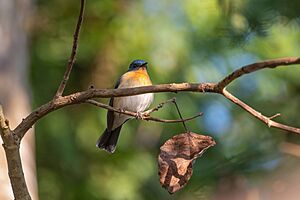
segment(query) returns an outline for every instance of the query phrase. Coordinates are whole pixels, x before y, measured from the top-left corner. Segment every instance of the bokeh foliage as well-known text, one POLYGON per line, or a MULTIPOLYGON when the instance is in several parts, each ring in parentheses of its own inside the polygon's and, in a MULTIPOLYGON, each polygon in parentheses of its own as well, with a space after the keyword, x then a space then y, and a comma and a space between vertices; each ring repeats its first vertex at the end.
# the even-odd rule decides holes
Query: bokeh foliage
MULTIPOLYGON (((300 142, 298 138, 267 127, 244 111, 218 95, 185 93, 173 94, 155 94, 155 104, 172 97, 176 96, 185 117, 203 111, 204 116, 187 124, 192 131, 214 136, 218 145, 213 147, 196 163, 193 176, 189 184, 183 190, 172 196, 160 187, 157 172, 157 157, 160 145, 168 138, 183 131, 182 124, 163 124, 133 120, 124 125, 117 150, 112 156, 95 148, 95 142, 106 126, 106 111, 89 105, 73 106, 54 112, 39 122, 36 126, 38 179, 41 200, 54 199, 205 199, 215 197, 220 188, 220 184, 234 176, 242 177, 250 185, 260 185, 264 179, 281 170, 290 170, 299 164, 298 159, 281 152, 279 146, 284 141, 300 142)), ((299 11, 300 1, 294 0, 191 0, 184 1, 156 0, 130 1, 126 0, 88 0, 86 6, 85 15, 79 43, 78 56, 65 93, 87 89, 91 85, 100 88, 111 88, 120 74, 127 70, 127 66, 133 59, 142 58, 150 63, 149 72, 154 83, 191 82, 216 82, 239 66, 266 59, 300 55, 300 15, 299 11)), ((51 99, 62 77, 71 48, 72 36, 78 13, 79 1, 39 0, 36 3, 36 13, 31 34, 31 82, 34 108, 51 99)), ((293 125, 300 125, 299 111, 300 107, 300 66, 292 66, 269 70, 265 70, 248 75, 233 83, 228 89, 242 99, 268 116, 281 112, 283 116, 276 120, 293 125)), ((173 119, 178 117, 173 106, 169 105, 154 115, 159 117, 173 119)))

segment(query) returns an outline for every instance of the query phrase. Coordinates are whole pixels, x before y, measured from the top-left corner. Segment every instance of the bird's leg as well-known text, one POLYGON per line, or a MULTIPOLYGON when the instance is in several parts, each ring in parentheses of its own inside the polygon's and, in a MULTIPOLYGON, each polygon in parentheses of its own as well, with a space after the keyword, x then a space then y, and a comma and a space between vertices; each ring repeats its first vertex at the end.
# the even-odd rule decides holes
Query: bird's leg
POLYGON ((153 111, 152 110, 148 110, 146 111, 145 111, 141 113, 143 116, 144 117, 149 117, 150 115, 153 111))
POLYGON ((118 113, 119 116, 123 115, 122 114, 120 114, 125 112, 125 110, 121 108, 119 108, 119 111, 122 113, 118 113))
POLYGON ((138 112, 140 111, 136 112, 136 116, 134 117, 137 119, 141 119, 142 120, 148 115, 143 112, 138 112))

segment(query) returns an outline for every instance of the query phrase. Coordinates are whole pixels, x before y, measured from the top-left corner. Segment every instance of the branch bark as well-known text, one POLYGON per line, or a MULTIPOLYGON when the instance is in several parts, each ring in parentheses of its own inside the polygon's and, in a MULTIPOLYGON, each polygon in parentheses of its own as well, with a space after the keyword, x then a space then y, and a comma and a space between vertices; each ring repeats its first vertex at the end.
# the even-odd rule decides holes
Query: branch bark
POLYGON ((198 113, 197 115, 187 118, 173 120, 165 119, 161 119, 153 117, 150 116, 149 113, 156 111, 160 108, 161 108, 161 104, 156 107, 153 109, 148 110, 141 113, 140 112, 141 117, 139 119, 139 113, 129 111, 125 110, 117 109, 108 105, 98 102, 94 100, 86 100, 85 102, 96 106, 122 114, 128 115, 134 117, 138 119, 149 121, 159 122, 166 123, 177 123, 182 122, 189 121, 203 115, 203 113, 198 113))
POLYGON ((222 94, 228 99, 239 106, 264 123, 270 127, 270 128, 273 127, 283 130, 295 133, 300 134, 300 128, 293 127, 289 126, 273 121, 272 119, 278 116, 280 114, 276 114, 270 117, 267 117, 262 114, 251 107, 245 103, 241 101, 241 100, 234 96, 225 89, 224 88, 222 94))
POLYGON ((81 27, 83 19, 84 12, 85 0, 81 0, 81 5, 76 27, 74 32, 73 39, 73 45, 70 57, 68 61, 68 62, 64 76, 60 84, 54 97, 54 99, 58 98, 58 97, 62 96, 63 93, 67 83, 68 82, 71 71, 74 64, 77 51, 78 44, 78 40, 81 27))
POLYGON ((31 198, 28 191, 23 172, 20 154, 19 148, 20 144, 18 139, 14 137, 13 133, 10 129, 8 120, 6 120, 3 113, 2 107, 0 104, 0 133, 3 141, 3 145, 5 152, 7 160, 8 168, 8 173, 11 183, 15 199, 18 200, 31 200, 31 198))
POLYGON ((86 100, 96 98, 98 97, 103 98, 126 96, 148 93, 171 92, 189 91, 198 92, 216 92, 215 85, 217 84, 207 83, 194 84, 190 83, 182 83, 178 84, 172 83, 174 84, 165 84, 149 86, 137 87, 133 88, 115 89, 89 89, 85 91, 79 92, 65 96, 54 99, 45 104, 38 108, 26 117, 13 131, 21 140, 26 132, 40 119, 51 112, 66 106, 77 104, 85 103, 86 100))
POLYGON ((266 68, 275 68, 279 66, 286 66, 296 64, 300 64, 300 58, 294 57, 288 57, 286 58, 282 58, 270 60, 268 60, 260 62, 247 65, 242 67, 237 70, 236 70, 227 76, 217 84, 219 86, 217 86, 219 91, 222 91, 222 89, 230 84, 231 82, 240 77, 243 75, 247 74, 266 68))
MULTIPOLYGON (((230 75, 225 78, 226 81, 220 81, 219 83, 180 83, 164 84, 148 86, 130 88, 114 89, 89 89, 85 91, 75 93, 52 100, 38 108, 25 118, 13 131, 21 140, 25 134, 38 120, 46 115, 51 112, 69 105, 80 104, 85 102, 86 100, 96 98, 105 98, 127 96, 149 93, 172 92, 180 92, 185 91, 205 93, 205 92, 222 94, 233 102, 237 100, 241 101, 236 97, 229 93, 230 95, 226 95, 226 89, 224 95, 224 89, 220 90, 223 86, 224 82, 228 84, 234 80, 239 76, 241 76, 246 73, 251 73, 247 71, 247 66, 253 71, 258 70, 257 65, 261 69, 269 67, 274 67, 274 63, 278 64, 278 60, 291 60, 294 62, 290 62, 286 65, 298 64, 300 58, 284 58, 280 59, 277 59, 273 62, 270 60, 265 63, 263 62, 251 64, 241 68, 231 73, 237 75, 230 75)), ((277 128, 299 134, 298 128, 289 128, 289 126, 278 126, 277 122, 272 121, 271 126, 277 128)), ((245 106, 240 106, 244 109, 253 115, 254 112, 249 112, 249 109, 247 110, 245 106)), ((248 107, 254 110, 251 106, 248 107)), ((259 113, 258 111, 255 112, 259 113)))

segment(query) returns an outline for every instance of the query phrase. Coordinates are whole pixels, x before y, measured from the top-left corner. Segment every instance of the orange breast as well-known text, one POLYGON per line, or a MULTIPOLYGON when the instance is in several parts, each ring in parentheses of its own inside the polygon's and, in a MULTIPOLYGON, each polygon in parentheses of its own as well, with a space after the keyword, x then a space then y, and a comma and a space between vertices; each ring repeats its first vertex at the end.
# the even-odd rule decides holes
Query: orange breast
POLYGON ((149 77, 146 69, 138 69, 140 70, 132 71, 128 72, 124 74, 121 78, 121 82, 119 86, 119 88, 141 86, 152 85, 152 83, 149 77))

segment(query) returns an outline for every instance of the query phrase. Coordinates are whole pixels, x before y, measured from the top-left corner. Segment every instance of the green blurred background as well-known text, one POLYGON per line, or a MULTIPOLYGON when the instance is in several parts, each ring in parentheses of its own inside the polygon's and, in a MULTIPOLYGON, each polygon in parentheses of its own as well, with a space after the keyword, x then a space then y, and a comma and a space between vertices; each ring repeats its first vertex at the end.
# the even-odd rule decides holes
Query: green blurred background
MULTIPOLYGON (((112 156, 95 147, 95 142, 106 126, 106 111, 89 105, 78 105, 65 108, 50 114, 36 124, 36 148, 39 194, 41 200, 66 199, 194 199, 282 199, 280 195, 293 199, 300 189, 299 179, 300 175, 299 144, 299 137, 275 129, 271 129, 238 107, 219 95, 211 94, 180 93, 176 94, 162 93, 155 95, 155 104, 175 96, 185 117, 204 111, 204 116, 187 123, 191 131, 213 136, 218 144, 209 150, 195 163, 193 176, 185 188, 171 196, 160 186, 157 168, 157 158, 160 146, 169 138, 184 131, 181 124, 165 124, 132 120, 124 126, 116 152, 112 156)), ((98 88, 112 88, 118 77, 127 70, 129 63, 135 59, 146 59, 149 63, 149 73, 154 84, 180 82, 215 82, 239 67, 251 63, 267 59, 300 55, 300 1, 296 0, 143 0, 136 1, 121 0, 88 0, 86 6, 84 20, 80 36, 78 54, 65 94, 87 89, 91 84, 98 88)), ((71 50, 72 39, 79 8, 79 1, 37 0, 30 38, 30 79, 34 109, 52 98, 61 79, 71 50)), ((269 70, 263 70, 243 77, 231 84, 228 90, 267 116, 280 112, 282 116, 275 119, 288 125, 300 126, 300 66, 290 66, 269 70)), ((170 119, 179 118, 173 106, 169 105, 160 110, 155 116, 170 119)), ((106 103, 107 99, 99 100, 106 103)))

